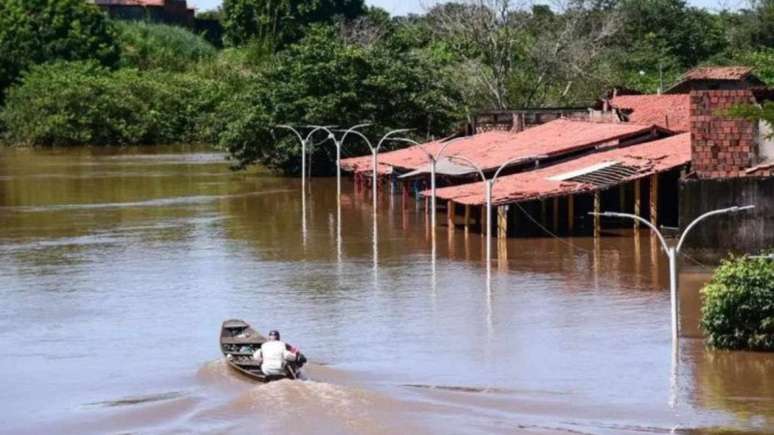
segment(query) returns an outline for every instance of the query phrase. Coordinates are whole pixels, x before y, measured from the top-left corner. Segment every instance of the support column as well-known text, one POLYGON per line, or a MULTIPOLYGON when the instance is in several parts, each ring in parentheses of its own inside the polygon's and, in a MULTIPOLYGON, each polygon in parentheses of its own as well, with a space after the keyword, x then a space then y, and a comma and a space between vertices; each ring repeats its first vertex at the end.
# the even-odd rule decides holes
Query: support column
POLYGON ((619 212, 625 212, 626 204, 626 189, 625 191, 626 185, 622 183, 619 187, 619 212))
POLYGON ((498 223, 497 227, 498 229, 497 234, 498 238, 503 239, 507 238, 507 218, 508 206, 501 206, 497 208, 498 223))
POLYGON ((653 225, 656 226, 658 225, 658 196, 659 185, 658 174, 653 174, 650 178, 650 184, 651 188, 650 197, 650 220, 653 225))
POLYGON ((570 195, 567 197, 568 201, 568 235, 572 236, 574 229, 574 196, 570 195))
POLYGON ((408 184, 405 182, 401 183, 402 204, 404 209, 408 208, 409 200, 410 200, 409 189, 408 184))
POLYGON ((553 200, 552 213, 553 211, 552 218, 552 230, 555 234, 558 232, 559 226, 559 198, 554 196, 553 200))
POLYGON ((470 206, 469 204, 465 204, 464 209, 464 231, 466 235, 469 233, 470 219, 470 206))
POLYGON ((450 230, 453 231, 455 227, 455 212, 456 214, 455 204, 452 200, 448 200, 447 203, 447 224, 450 230))
POLYGON ((601 231, 601 225, 600 218, 599 214, 601 210, 601 200, 599 191, 595 191, 594 194, 593 204, 595 216, 594 214, 594 237, 599 238, 601 231))
MULTIPOLYGON (((634 207, 633 214, 640 217, 641 209, 641 183, 640 179, 634 180, 634 207)), ((638 231, 640 227, 640 223, 638 220, 634 220, 634 229, 638 231)))

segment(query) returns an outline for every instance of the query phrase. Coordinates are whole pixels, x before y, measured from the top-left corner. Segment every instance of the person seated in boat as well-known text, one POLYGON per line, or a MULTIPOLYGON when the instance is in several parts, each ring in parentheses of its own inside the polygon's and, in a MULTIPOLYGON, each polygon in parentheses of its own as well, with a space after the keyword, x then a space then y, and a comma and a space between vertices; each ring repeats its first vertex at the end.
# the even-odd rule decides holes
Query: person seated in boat
POLYGON ((269 332, 268 341, 264 342, 259 349, 253 355, 254 359, 261 363, 261 369, 264 374, 268 376, 284 376, 288 374, 286 368, 288 362, 295 362, 298 358, 298 353, 290 350, 290 346, 280 340, 280 335, 278 331, 274 330, 269 332))

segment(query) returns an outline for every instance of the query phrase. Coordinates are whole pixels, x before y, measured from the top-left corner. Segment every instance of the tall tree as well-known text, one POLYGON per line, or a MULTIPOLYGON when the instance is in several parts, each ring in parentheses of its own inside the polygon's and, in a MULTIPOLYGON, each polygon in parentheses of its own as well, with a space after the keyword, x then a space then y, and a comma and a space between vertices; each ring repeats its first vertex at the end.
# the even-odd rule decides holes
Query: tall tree
MULTIPOLYGON (((367 46, 349 43, 332 27, 313 26, 305 38, 280 53, 274 63, 261 76, 251 91, 245 92, 239 99, 242 106, 221 137, 221 141, 241 167, 258 160, 269 167, 292 173, 299 171, 300 153, 297 140, 287 136, 275 136, 271 126, 286 123, 350 126, 366 121, 373 122, 372 133, 377 134, 391 128, 413 128, 418 138, 448 134, 460 119, 460 103, 455 87, 440 64, 418 52, 394 50, 390 41, 381 41, 367 46)), ((331 168, 333 160, 332 148, 329 144, 315 149, 314 162, 326 162, 321 167, 331 168)), ((365 154, 368 150, 358 141, 354 141, 345 148, 349 155, 365 154)))
POLYGON ((234 45, 242 45, 252 41, 258 41, 272 47, 282 46, 302 38, 305 27, 314 23, 330 23, 337 17, 352 19, 365 13, 364 0, 223 0, 223 17, 227 43, 234 45))
POLYGON ((17 79, 22 71, 32 65, 55 60, 96 60, 105 65, 113 65, 118 59, 118 49, 114 39, 114 30, 103 12, 94 4, 80 0, 0 0, 0 100, 4 90, 17 79))

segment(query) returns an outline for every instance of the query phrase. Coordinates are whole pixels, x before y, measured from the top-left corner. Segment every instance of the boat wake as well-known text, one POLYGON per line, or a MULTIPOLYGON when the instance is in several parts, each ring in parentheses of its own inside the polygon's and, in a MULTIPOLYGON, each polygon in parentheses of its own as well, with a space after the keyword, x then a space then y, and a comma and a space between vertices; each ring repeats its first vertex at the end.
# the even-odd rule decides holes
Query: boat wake
POLYGON ((301 433, 325 433, 384 434, 405 431, 412 433, 425 432, 405 420, 397 421, 393 418, 397 410, 411 411, 410 405, 377 392, 345 384, 352 379, 332 368, 311 364, 304 368, 310 380, 301 381, 283 380, 263 384, 252 381, 232 370, 222 359, 208 363, 199 370, 198 377, 202 382, 232 390, 226 399, 217 406, 200 412, 196 417, 209 420, 218 419, 235 424, 228 431, 232 433, 280 432, 301 433))

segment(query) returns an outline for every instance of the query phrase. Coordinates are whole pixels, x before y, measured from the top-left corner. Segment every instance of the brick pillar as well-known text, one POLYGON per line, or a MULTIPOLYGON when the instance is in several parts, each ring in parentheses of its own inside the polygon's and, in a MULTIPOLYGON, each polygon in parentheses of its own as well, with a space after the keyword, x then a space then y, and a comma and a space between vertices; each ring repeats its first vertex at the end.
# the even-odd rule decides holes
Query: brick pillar
POLYGON ((736 177, 745 175, 745 170, 757 163, 758 146, 756 140, 757 127, 753 122, 724 116, 723 112, 737 105, 755 103, 755 98, 750 90, 700 90, 691 92, 690 97, 691 140, 692 154, 692 168, 699 178, 715 178, 736 177))

